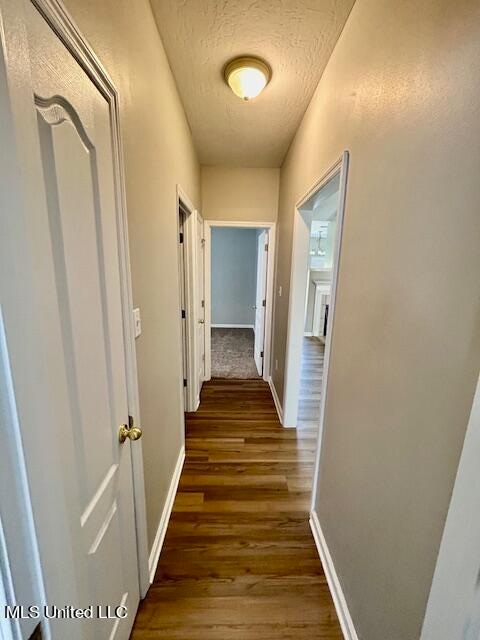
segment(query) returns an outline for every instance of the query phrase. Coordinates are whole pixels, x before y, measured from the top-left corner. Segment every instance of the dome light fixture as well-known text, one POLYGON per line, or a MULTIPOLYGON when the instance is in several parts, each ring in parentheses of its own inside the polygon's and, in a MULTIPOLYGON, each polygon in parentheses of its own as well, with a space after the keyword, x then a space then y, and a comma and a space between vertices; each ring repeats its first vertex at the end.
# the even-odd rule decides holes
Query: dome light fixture
POLYGON ((224 77, 226 82, 235 94, 243 100, 247 101, 258 96, 263 90, 270 80, 272 73, 270 66, 264 61, 259 58, 251 56, 242 56, 234 59, 227 63, 224 69, 224 77))

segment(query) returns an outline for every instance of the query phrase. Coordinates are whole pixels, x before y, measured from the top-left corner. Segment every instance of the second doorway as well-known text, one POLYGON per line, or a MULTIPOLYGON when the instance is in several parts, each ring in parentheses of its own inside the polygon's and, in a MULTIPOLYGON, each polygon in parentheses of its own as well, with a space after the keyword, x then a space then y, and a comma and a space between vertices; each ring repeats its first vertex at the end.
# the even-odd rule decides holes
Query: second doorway
POLYGON ((274 232, 273 225, 245 226, 241 224, 206 223, 208 227, 206 253, 208 293, 206 297, 207 319, 206 333, 209 338, 209 344, 206 350, 206 366, 208 377, 246 379, 263 378, 268 380, 271 305, 272 239, 274 232))

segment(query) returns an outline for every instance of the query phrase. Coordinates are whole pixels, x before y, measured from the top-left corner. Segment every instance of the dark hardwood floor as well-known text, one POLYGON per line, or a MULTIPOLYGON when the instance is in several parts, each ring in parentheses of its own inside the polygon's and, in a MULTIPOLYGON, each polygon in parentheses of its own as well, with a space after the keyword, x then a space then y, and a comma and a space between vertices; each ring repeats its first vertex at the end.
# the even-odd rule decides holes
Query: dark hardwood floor
POLYGON ((131 638, 137 640, 340 640, 342 636, 330 594, 308 523, 308 516, 315 447, 316 428, 304 423, 299 430, 284 429, 279 423, 268 385, 260 380, 213 380, 204 385, 200 410, 187 416, 186 460, 154 583, 140 608, 131 638))

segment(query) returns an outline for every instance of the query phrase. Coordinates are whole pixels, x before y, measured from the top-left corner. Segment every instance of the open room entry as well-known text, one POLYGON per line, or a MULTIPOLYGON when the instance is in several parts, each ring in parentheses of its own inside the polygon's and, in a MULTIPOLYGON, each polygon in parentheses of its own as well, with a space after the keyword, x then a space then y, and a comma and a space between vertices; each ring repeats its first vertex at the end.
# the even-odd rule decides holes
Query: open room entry
POLYGON ((270 354, 275 234, 275 222, 223 222, 205 220, 205 379, 213 377, 228 378, 261 378, 268 380, 270 365, 270 354))
MULTIPOLYGON (((325 404, 327 396, 329 359, 332 347, 332 337, 342 235, 348 162, 348 152, 344 152, 341 158, 305 195, 295 207, 294 229, 287 343, 287 353, 283 405, 284 427, 297 426, 305 421, 319 425, 316 466, 318 471, 325 404)), ((316 488, 312 490, 314 500, 316 488)))

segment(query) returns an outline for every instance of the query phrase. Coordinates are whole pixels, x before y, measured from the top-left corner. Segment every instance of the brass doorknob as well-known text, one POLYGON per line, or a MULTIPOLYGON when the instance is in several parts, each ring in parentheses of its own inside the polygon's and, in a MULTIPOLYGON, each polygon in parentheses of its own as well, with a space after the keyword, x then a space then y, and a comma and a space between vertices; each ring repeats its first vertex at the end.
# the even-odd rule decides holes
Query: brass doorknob
POLYGON ((198 320, 199 324, 203 324, 206 322, 202 319, 200 319, 198 320))
POLYGON ((130 427, 126 424, 120 425, 118 437, 120 443, 124 443, 127 438, 133 441, 140 439, 142 436, 142 429, 134 426, 130 427))

